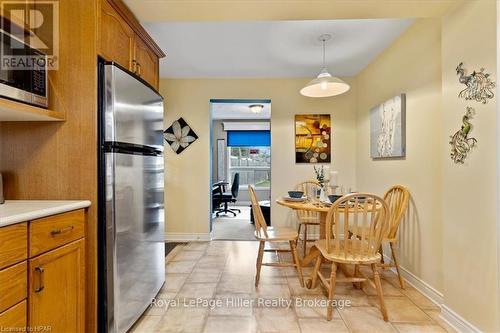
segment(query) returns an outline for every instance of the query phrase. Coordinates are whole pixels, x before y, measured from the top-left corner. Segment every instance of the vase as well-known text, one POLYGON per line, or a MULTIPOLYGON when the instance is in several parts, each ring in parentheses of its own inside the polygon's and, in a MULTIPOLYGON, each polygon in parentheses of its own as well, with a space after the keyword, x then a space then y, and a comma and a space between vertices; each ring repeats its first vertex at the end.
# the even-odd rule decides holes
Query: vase
POLYGON ((327 201, 327 195, 326 195, 324 187, 321 187, 320 192, 319 200, 323 202, 327 201))

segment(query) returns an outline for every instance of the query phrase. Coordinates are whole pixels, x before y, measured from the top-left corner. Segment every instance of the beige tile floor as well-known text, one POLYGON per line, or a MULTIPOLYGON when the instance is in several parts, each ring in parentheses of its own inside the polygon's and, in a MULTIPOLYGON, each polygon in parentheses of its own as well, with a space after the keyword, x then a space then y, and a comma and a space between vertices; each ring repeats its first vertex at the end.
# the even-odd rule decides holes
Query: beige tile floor
MULTIPOLYGON (((335 298, 339 303, 349 301, 353 305, 336 308, 333 321, 326 321, 326 308, 314 304, 315 300, 326 300, 320 287, 310 290, 301 287, 294 268, 263 267, 259 287, 254 289, 255 260, 259 243, 247 241, 213 241, 191 243, 179 246, 170 253, 166 261, 166 284, 158 296, 156 304, 148 310, 129 332, 187 332, 192 333, 211 332, 218 333, 259 332, 263 333, 282 332, 417 332, 455 332, 439 316, 440 309, 411 286, 401 291, 395 274, 388 270, 384 270, 382 283, 389 315, 389 323, 382 320, 374 290, 367 286, 361 290, 353 288, 352 284, 338 284, 335 298)), ((264 260, 289 260, 286 253, 279 258, 274 253, 267 253, 264 260)), ((305 274, 310 274, 310 268, 305 268, 305 274)))

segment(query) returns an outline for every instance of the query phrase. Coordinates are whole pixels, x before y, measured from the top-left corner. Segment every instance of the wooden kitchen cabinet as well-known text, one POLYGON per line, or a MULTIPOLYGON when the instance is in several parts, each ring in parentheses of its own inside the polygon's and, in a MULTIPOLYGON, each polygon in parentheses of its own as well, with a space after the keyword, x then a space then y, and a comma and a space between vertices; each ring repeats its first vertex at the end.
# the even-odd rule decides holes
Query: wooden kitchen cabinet
POLYGON ((29 260, 29 293, 28 326, 33 327, 51 327, 51 332, 84 332, 85 308, 84 297, 85 273, 84 240, 80 239, 69 244, 48 252, 29 260))
POLYGON ((99 50, 101 55, 107 60, 111 60, 128 69, 134 71, 132 67, 133 65, 132 61, 134 56, 134 42, 135 34, 133 30, 129 25, 111 5, 107 0, 103 0, 99 2, 101 7, 99 21, 99 50))
POLYGON ((26 299, 16 305, 1 313, 0 314, 0 329, 6 332, 10 331, 11 332, 25 332, 27 321, 27 304, 26 299))
POLYGON ((85 213, 81 210, 77 210, 69 212, 38 219, 30 223, 29 228, 29 248, 30 258, 73 241, 84 237, 85 233, 85 213))
POLYGON ((0 269, 16 263, 27 258, 27 223, 21 223, 19 224, 13 225, 0 228, 0 269))
POLYGON ((27 298, 27 287, 28 283, 27 266, 26 260, 22 262, 2 270, 0 270, 0 313, 6 310, 13 305, 27 298))
POLYGON ((134 43, 134 53, 135 69, 135 73, 151 85, 156 89, 158 89, 159 65, 159 59, 140 38, 136 36, 134 43))
POLYGON ((7 226, 0 228, 0 331, 14 330, 23 331, 45 328, 51 332, 78 333, 85 331, 85 298, 86 284, 85 275, 86 271, 85 258, 85 231, 87 216, 84 208, 7 226))
POLYGON ((166 56, 154 42, 127 7, 119 0, 99 0, 100 6, 98 25, 98 53, 106 60, 115 62, 142 78, 157 90, 159 89, 159 58, 166 56))

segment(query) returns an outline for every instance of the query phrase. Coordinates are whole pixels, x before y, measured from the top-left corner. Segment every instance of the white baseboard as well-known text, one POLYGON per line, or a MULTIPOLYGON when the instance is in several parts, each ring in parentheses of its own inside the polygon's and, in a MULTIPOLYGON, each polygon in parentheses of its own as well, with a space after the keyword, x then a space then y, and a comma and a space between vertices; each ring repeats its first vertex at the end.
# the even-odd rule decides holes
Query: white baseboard
POLYGON ((193 241, 210 241, 212 237, 211 238, 211 233, 166 233, 165 236, 166 241, 188 242, 193 241))
MULTIPOLYGON (((459 332, 464 333, 479 333, 481 331, 454 311, 444 304, 444 295, 440 292, 418 277, 405 268, 400 266, 403 277, 406 281, 425 296, 431 301, 441 308, 441 313, 440 315, 442 319, 459 332)), ((385 262, 391 262, 391 258, 386 255, 384 255, 385 262)), ((390 269, 397 274, 395 266, 390 269)))
MULTIPOLYGON (((404 267, 400 266, 401 271, 404 279, 411 285, 425 296, 435 304, 441 307, 443 303, 444 299, 443 294, 427 283, 412 273, 404 267)), ((391 257, 384 254, 384 260, 386 263, 391 262, 391 257)), ((391 267, 392 271, 397 274, 396 267, 391 267)))
POLYGON ((441 318, 445 321, 459 332, 464 333, 478 333, 482 331, 466 320, 444 304, 442 304, 441 309, 441 318))

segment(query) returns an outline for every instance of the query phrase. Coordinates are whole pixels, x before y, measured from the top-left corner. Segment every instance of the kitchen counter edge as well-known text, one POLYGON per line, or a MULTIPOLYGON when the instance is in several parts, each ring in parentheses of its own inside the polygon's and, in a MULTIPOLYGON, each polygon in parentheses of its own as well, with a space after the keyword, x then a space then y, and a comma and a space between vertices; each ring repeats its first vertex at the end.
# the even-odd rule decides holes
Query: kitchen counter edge
POLYGON ((89 207, 92 203, 88 200, 6 200, 4 204, 0 205, 0 228, 3 227, 15 224, 29 221, 49 216, 89 207), (12 209, 12 205, 16 205, 15 209, 12 209), (27 207, 23 211, 23 204, 27 207), (32 208, 33 204, 37 206, 36 208, 32 208), (10 207, 10 209, 13 212, 8 212, 10 207))

